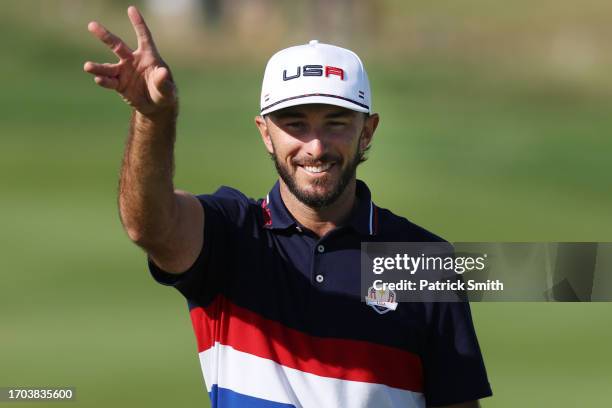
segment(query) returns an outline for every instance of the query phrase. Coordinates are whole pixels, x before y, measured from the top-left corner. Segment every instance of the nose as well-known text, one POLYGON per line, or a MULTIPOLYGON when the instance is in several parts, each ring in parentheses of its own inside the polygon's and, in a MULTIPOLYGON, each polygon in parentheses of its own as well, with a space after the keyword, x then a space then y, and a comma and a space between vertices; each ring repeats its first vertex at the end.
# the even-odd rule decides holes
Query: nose
POLYGON ((325 148, 323 143, 321 139, 317 137, 313 137, 306 145, 306 154, 310 157, 314 159, 318 159, 323 156, 325 152, 325 148))
POLYGON ((304 144, 305 149, 305 153, 310 157, 314 159, 319 159, 325 154, 326 150, 326 146, 323 134, 319 131, 313 130, 308 140, 304 144))

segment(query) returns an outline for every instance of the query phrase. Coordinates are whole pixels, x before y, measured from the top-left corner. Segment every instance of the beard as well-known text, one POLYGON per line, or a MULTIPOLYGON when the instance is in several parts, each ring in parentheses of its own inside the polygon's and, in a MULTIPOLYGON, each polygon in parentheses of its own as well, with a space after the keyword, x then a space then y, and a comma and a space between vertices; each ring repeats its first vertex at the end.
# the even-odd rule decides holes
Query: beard
POLYGON ((359 143, 356 151, 345 165, 340 157, 329 155, 324 155, 314 162, 292 160, 296 168, 298 164, 303 166, 314 165, 319 165, 331 162, 334 162, 334 166, 341 166, 341 171, 340 176, 334 181, 329 175, 314 180, 310 183, 314 188, 321 187, 323 192, 310 191, 299 186, 295 175, 292 175, 288 166, 279 160, 276 154, 276 148, 270 155, 275 165, 277 172, 288 188, 291 193, 301 202, 311 208, 317 209, 326 207, 334 203, 342 194, 352 179, 356 177, 356 168, 361 163, 363 156, 359 149, 359 143))

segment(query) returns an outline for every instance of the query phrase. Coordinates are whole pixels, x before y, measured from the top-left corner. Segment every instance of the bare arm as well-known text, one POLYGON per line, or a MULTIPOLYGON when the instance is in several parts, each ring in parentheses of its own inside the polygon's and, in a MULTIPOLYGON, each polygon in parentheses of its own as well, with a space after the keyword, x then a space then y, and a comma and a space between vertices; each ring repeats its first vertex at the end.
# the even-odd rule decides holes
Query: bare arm
POLYGON ((127 12, 138 38, 138 48, 133 51, 120 39, 96 22, 91 22, 88 26, 89 31, 111 48, 120 60, 114 64, 98 64, 87 61, 83 70, 94 75, 95 82, 100 86, 117 91, 133 109, 128 139, 126 145, 121 172, 119 195, 119 205, 121 220, 126 231, 131 239, 145 250, 158 266, 171 273, 182 273, 196 260, 202 246, 204 219, 203 211, 197 199, 189 193, 175 190, 173 184, 173 155, 178 109, 176 90, 169 68, 161 58, 143 18, 135 7, 130 7, 127 12))

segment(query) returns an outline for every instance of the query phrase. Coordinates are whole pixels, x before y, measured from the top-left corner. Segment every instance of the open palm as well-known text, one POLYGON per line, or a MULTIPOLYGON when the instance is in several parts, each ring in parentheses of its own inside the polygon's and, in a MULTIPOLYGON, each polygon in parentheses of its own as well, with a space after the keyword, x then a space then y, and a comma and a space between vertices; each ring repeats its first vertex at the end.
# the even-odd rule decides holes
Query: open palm
POLYGON ((117 91, 127 103, 144 115, 153 115, 172 107, 176 104, 176 88, 167 65, 162 59, 158 52, 150 32, 142 16, 135 6, 130 6, 128 10, 128 15, 137 36, 138 46, 136 50, 132 50, 118 37, 97 22, 93 21, 89 23, 88 30, 110 48, 119 59, 118 63, 96 63, 88 61, 84 66, 85 71, 95 76, 94 80, 100 86, 117 91))

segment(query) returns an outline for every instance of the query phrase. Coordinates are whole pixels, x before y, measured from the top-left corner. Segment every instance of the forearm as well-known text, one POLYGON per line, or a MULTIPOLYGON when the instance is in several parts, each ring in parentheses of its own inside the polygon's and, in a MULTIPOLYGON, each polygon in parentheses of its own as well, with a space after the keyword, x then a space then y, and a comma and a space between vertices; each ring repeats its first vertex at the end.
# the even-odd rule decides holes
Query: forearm
POLYGON ((177 215, 177 202, 173 187, 174 155, 174 147, 178 109, 172 108, 148 118, 135 110, 133 112, 121 170, 119 193, 119 206, 121 219, 125 229, 132 240, 146 249, 152 248, 165 240, 176 220, 177 215))

